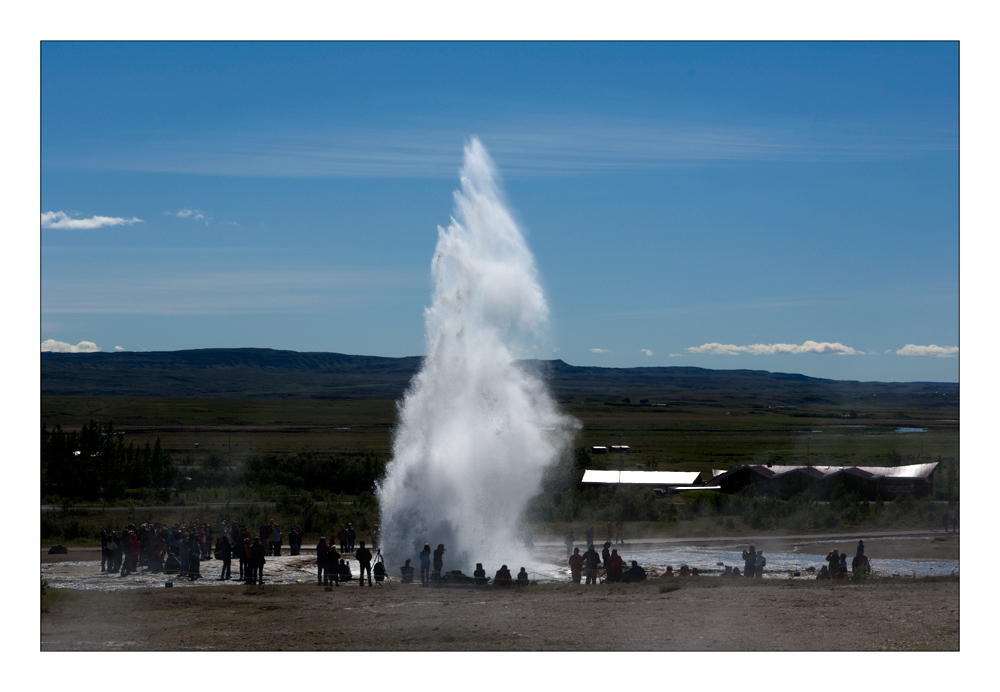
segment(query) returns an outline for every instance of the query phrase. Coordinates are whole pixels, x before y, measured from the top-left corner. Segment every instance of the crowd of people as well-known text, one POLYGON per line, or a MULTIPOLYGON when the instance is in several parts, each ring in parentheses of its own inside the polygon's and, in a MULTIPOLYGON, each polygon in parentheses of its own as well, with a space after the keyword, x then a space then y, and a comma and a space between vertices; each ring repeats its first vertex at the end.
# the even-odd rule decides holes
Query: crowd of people
MULTIPOLYGON (((432 551, 430 544, 426 542, 418 557, 420 564, 420 580, 422 586, 440 585, 469 584, 483 586, 491 583, 497 587, 530 585, 530 577, 525 567, 521 567, 519 572, 514 578, 506 564, 501 565, 492 578, 487 575, 482 563, 477 563, 472 576, 467 575, 458 570, 443 571, 445 547, 442 543, 432 551)), ((412 559, 407 559, 400 569, 402 583, 414 583, 415 568, 410 564, 412 559)))
MULTIPOLYGON (((101 571, 127 576, 142 568, 193 580, 203 578, 202 562, 213 557, 222 563, 218 580, 232 580, 253 584, 263 584, 266 557, 281 556, 285 537, 273 519, 268 523, 262 522, 254 533, 248 526, 222 521, 217 536, 208 523, 197 521, 169 526, 156 522, 127 526, 120 532, 101 531, 101 571)), ((350 557, 357 562, 359 584, 373 586, 387 578, 381 551, 381 528, 377 526, 371 533, 371 547, 358 538, 352 523, 346 523, 336 534, 321 538, 316 546, 317 582, 325 586, 338 586, 353 581, 350 557)), ((565 537, 572 582, 590 585, 605 582, 639 582, 647 579, 647 572, 636 560, 626 561, 610 539, 616 528, 608 521, 609 538, 598 553, 593 542, 593 526, 586 530, 586 551, 581 553, 572 531, 565 537)), ((480 562, 471 577, 458 570, 444 571, 445 545, 440 543, 435 550, 426 542, 418 556, 421 585, 452 583, 504 586, 529 584, 531 579, 523 566, 515 578, 505 563, 490 578, 480 562)), ((848 568, 847 553, 832 550, 815 579, 847 579, 849 574, 862 575, 872 572, 862 539, 848 568)), ((742 554, 743 568, 724 566, 723 577, 762 578, 767 561, 762 551, 751 545, 742 554)), ((300 527, 294 525, 287 537, 291 556, 300 555, 304 535, 300 527)), ((676 573, 670 564, 659 576, 663 578, 698 576, 700 571, 685 564, 676 573)), ((408 558, 400 570, 402 584, 415 582, 415 569, 408 558)), ((620 527, 616 536, 621 539, 620 527)))
POLYGON ((183 525, 176 523, 171 527, 158 522, 127 525, 121 532, 101 530, 100 534, 101 548, 101 573, 117 573, 123 577, 133 574, 141 567, 149 571, 181 575, 193 580, 200 577, 200 562, 209 553, 213 532, 209 524, 194 521, 183 525))
MULTIPOLYGON (((195 580, 207 576, 202 573, 202 562, 213 558, 222 562, 218 579, 240 581, 250 584, 262 584, 266 557, 280 557, 286 540, 291 556, 300 555, 304 534, 300 526, 293 526, 286 536, 272 518, 268 523, 261 522, 257 530, 234 522, 221 521, 217 535, 210 524, 196 520, 188 523, 176 523, 172 526, 158 522, 127 525, 121 532, 101 530, 101 573, 117 573, 124 578, 144 567, 147 572, 161 573, 195 580), (232 573, 233 560, 237 562, 236 577, 232 573)), ((343 539, 352 543, 355 535, 351 526, 351 534, 343 539)))
MULTIPOLYGON (((318 583, 325 586, 338 586, 353 581, 353 576, 347 558, 351 553, 354 537, 348 537, 343 542, 339 540, 342 532, 337 534, 337 542, 331 534, 329 539, 321 537, 316 547, 317 577, 318 583), (336 548, 339 541, 341 546, 341 552, 336 548)), ((372 546, 375 552, 366 547, 365 541, 360 540, 353 556, 358 563, 360 586, 364 587, 366 574, 369 587, 383 581, 386 575, 383 561, 379 547, 379 538, 380 532, 377 527, 373 534, 372 546)))
MULTIPOLYGON (((569 566, 573 583, 580 583, 582 576, 585 580, 585 585, 598 584, 603 570, 603 580, 607 582, 638 582, 646 580, 647 576, 645 569, 632 559, 630 566, 626 568, 624 559, 618 554, 617 548, 611 548, 611 541, 605 541, 602 552, 598 553, 593 543, 588 542, 586 552, 580 553, 579 547, 567 546, 573 549, 569 557, 569 566)), ((592 530, 588 529, 587 538, 592 536, 592 530)))
POLYGON ((742 558, 744 561, 744 570, 742 576, 750 578, 757 577, 759 578, 763 576, 763 570, 766 564, 766 559, 763 554, 763 551, 757 551, 754 545, 750 545, 748 550, 742 551, 742 558))
MULTIPOLYGON (((572 582, 579 584, 583 578, 586 585, 608 582, 637 582, 647 580, 646 570, 633 559, 630 567, 626 567, 626 562, 609 540, 604 543, 602 552, 598 553, 593 543, 588 541, 586 552, 581 554, 579 547, 573 546, 574 534, 571 530, 565 541, 569 555, 568 560, 572 582)), ((752 545, 741 553, 744 564, 742 572, 739 567, 723 565, 722 577, 735 577, 762 578, 767 561, 764 552, 752 545)), ((816 579, 846 579, 848 575, 847 556, 834 549, 826 558, 829 564, 822 567, 816 579)), ((862 539, 858 544, 856 554, 851 563, 850 573, 857 576, 871 574, 871 565, 864 551, 864 543, 862 539)), ((667 565, 660 578, 699 576, 699 569, 683 564, 676 573, 671 565, 667 565)), ((592 528, 586 531, 586 538, 591 540, 593 532, 592 528)))
MULTIPOLYGON (((834 549, 826 556, 827 564, 822 566, 816 577, 817 581, 830 579, 839 580, 846 580, 848 577, 847 554, 834 549)), ((851 562, 850 573, 856 576, 863 576, 871 573, 871 564, 865 553, 864 540, 859 540, 854 557, 851 562)))

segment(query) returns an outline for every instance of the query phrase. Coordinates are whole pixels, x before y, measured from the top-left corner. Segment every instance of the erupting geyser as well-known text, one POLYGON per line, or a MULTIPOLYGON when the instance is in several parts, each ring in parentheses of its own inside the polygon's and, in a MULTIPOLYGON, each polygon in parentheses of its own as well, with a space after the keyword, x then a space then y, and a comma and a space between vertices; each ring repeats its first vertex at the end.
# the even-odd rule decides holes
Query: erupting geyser
POLYGON ((377 491, 381 507, 384 550, 391 571, 406 558, 415 560, 424 542, 446 545, 444 570, 461 569, 469 574, 476 561, 495 571, 504 562, 515 570, 527 562, 515 525, 528 500, 539 491, 543 470, 566 450, 579 423, 559 411, 539 376, 515 360, 547 324, 548 310, 532 255, 502 199, 493 162, 477 138, 466 145, 460 190, 455 192, 455 212, 449 227, 440 231, 432 268, 435 285, 432 307, 425 310, 427 357, 400 404, 400 423, 395 436, 392 459, 377 491))

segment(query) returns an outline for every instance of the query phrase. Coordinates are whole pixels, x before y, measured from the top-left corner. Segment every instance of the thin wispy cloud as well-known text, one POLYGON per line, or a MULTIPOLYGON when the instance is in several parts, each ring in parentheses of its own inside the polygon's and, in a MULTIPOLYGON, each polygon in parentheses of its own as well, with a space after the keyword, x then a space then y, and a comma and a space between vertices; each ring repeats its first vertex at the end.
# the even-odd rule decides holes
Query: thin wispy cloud
POLYGON ((143 223, 143 220, 135 217, 129 219, 121 217, 95 216, 87 218, 73 218, 61 211, 41 213, 41 228, 79 230, 93 229, 110 226, 130 225, 136 223, 143 223))
POLYGON ((707 343, 697 347, 689 347, 685 349, 688 353, 697 354, 722 355, 793 355, 806 354, 835 355, 863 355, 864 352, 837 342, 817 342, 808 340, 801 344, 786 344, 782 343, 768 344, 753 344, 740 346, 731 344, 707 343))
POLYGON ((895 352, 897 355, 908 356, 948 357, 956 357, 959 353, 959 347, 955 346, 938 346, 934 344, 926 345, 920 345, 908 344, 895 352))
POLYGON ((175 212, 169 211, 164 212, 165 215, 183 219, 188 219, 194 221, 201 221, 207 225, 212 221, 212 217, 201 210, 184 207, 175 212))
POLYGON ((603 354, 611 352, 610 351, 606 349, 596 348, 593 348, 589 349, 591 353, 599 354, 603 354))
MULTIPOLYGON (((828 293, 798 294, 793 297, 778 296, 753 300, 726 302, 709 301, 682 305, 678 304, 661 307, 625 310, 595 314, 596 319, 618 318, 649 319, 715 312, 768 311, 782 310, 821 309, 850 306, 870 306, 873 301, 871 294, 866 291, 840 287, 828 293)), ((958 282, 943 281, 939 282, 925 282, 906 290, 886 291, 879 295, 878 303, 894 305, 908 305, 917 300, 924 304, 931 302, 954 301, 958 291, 958 282)))
POLYGON ((653 351, 649 349, 640 349, 640 352, 644 354, 648 357, 649 357, 653 356, 653 351))
POLYGON ((357 127, 347 130, 213 132, 185 139, 130 143, 128 150, 115 153, 106 141, 87 150, 45 156, 45 164, 108 169, 258 177, 320 178, 351 177, 453 178, 460 163, 456 153, 471 135, 479 135, 507 177, 526 177, 579 175, 581 171, 630 171, 667 167, 759 161, 826 161, 906 158, 933 152, 957 150, 957 138, 951 131, 915 130, 900 123, 878 125, 802 122, 760 125, 711 124, 618 118, 599 121, 567 117, 525 117, 514 126, 478 125, 475 132, 460 124, 449 127, 375 128, 357 127))
POLYGON ((64 342, 49 339, 41 343, 41 352, 72 353, 89 353, 98 352, 101 350, 94 342, 82 341, 74 345, 64 342))
POLYGON ((321 310, 333 306, 376 302, 388 293, 411 290, 426 283, 426 276, 378 270, 239 270, 208 272, 190 272, 151 277, 56 279, 43 281, 42 314, 224 315, 321 310))

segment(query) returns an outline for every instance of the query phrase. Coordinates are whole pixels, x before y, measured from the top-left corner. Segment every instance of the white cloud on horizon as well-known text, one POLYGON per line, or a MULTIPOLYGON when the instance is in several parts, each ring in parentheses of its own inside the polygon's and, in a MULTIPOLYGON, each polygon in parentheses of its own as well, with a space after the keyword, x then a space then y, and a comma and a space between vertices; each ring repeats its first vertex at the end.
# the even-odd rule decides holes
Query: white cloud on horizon
POLYGON ((591 353, 600 354, 609 353, 610 351, 606 349, 596 348, 591 348, 590 351, 591 353))
POLYGON ((124 351, 126 350, 122 347, 118 345, 116 345, 113 350, 118 351, 124 351))
POLYGON ((41 343, 41 352, 72 353, 88 353, 99 352, 101 349, 95 343, 87 341, 82 341, 75 345, 50 339, 41 343))
POLYGON ((920 345, 908 344, 902 348, 896 351, 896 355, 909 356, 950 357, 956 357, 959 353, 959 347, 955 346, 939 346, 932 344, 924 346, 920 345))
POLYGON ((62 211, 53 212, 49 211, 41 214, 41 228, 78 230, 93 229, 108 226, 130 225, 136 223, 143 223, 143 220, 135 217, 128 219, 120 217, 94 216, 86 219, 74 219, 62 211))
POLYGON ((753 344, 742 346, 714 342, 704 344, 698 347, 689 347, 685 349, 688 353, 718 355, 738 355, 742 354, 759 355, 796 355, 805 353, 826 355, 830 354, 839 355, 863 355, 863 352, 837 342, 818 342, 807 340, 802 345, 781 343, 771 344, 753 344))
POLYGON ((653 351, 649 349, 640 349, 640 352, 644 354, 648 357, 649 357, 653 356, 653 351))

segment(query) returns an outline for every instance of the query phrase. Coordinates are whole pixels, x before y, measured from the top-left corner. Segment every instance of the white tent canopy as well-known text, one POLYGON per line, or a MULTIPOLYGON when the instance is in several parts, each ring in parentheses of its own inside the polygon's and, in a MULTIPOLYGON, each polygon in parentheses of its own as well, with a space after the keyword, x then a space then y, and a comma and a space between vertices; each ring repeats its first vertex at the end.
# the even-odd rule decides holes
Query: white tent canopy
POLYGON ((617 471, 595 470, 587 469, 584 474, 582 483, 609 484, 652 485, 661 487, 693 485, 699 481, 700 472, 672 472, 650 471, 617 471))

